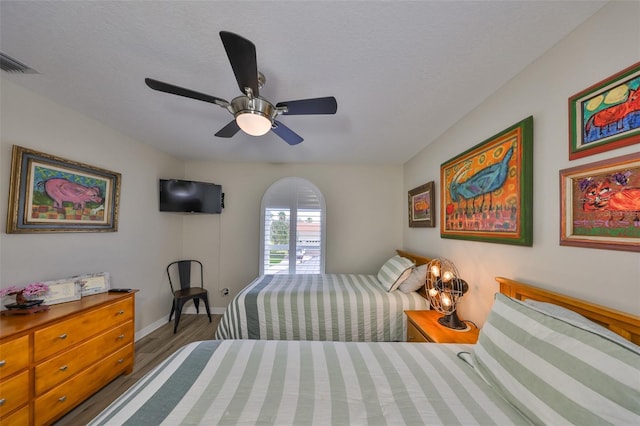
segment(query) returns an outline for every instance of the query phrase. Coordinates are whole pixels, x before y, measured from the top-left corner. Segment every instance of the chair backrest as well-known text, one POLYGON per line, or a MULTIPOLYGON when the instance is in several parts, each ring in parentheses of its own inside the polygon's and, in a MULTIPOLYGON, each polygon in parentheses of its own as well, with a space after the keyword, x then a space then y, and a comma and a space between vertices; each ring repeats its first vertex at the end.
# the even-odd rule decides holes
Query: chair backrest
POLYGON ((203 266, 201 262, 197 260, 189 259, 191 260, 181 260, 170 263, 167 267, 167 273, 169 280, 169 282, 172 292, 176 290, 173 285, 172 274, 176 277, 176 270, 180 289, 186 289, 192 287, 198 287, 203 288, 203 266), (200 276, 200 280, 199 284, 193 285, 191 275, 194 267, 199 269, 200 276))

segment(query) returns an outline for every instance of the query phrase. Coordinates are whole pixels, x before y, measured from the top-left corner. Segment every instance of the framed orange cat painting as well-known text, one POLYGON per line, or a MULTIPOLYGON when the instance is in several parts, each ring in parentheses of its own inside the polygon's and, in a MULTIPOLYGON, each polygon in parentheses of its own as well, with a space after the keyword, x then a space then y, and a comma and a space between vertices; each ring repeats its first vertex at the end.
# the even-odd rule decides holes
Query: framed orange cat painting
POLYGON ((566 169, 560 171, 561 218, 560 245, 640 252, 640 152, 566 169))
POLYGON ((640 61, 631 66, 569 98, 569 159, 572 160, 633 144, 640 143, 640 61))

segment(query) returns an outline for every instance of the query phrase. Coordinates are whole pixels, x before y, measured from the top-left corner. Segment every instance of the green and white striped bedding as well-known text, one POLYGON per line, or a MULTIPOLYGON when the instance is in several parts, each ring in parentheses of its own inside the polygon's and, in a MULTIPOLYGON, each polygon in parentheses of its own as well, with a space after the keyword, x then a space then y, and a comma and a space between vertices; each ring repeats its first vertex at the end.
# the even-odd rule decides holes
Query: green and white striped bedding
POLYGON ((481 331, 479 340, 473 350, 473 360, 479 372, 491 386, 500 391, 509 402, 536 424, 561 425, 640 425, 640 347, 599 330, 585 319, 581 322, 518 301, 498 293, 490 314, 481 331))
POLYGON ((470 346, 400 343, 234 340, 197 342, 187 345, 149 373, 92 421, 89 425, 234 425, 238 424, 289 425, 362 425, 366 424, 393 425, 449 425, 530 424, 474 372, 472 368, 456 355, 460 352, 470 350, 470 346))
POLYGON ((229 304, 216 332, 215 339, 319 340, 332 341, 404 341, 406 334, 406 319, 403 310, 428 309, 428 302, 415 292, 407 294, 400 291, 388 292, 375 275, 347 274, 306 274, 302 275, 268 275, 260 276, 239 293, 229 304))

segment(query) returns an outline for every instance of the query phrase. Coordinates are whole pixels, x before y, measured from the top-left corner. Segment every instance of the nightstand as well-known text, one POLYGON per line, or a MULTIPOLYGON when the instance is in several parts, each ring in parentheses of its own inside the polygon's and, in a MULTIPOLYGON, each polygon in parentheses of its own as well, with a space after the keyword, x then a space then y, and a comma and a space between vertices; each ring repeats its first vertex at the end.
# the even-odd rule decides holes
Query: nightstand
POLYGON ((445 327, 438 323, 438 318, 444 315, 434 310, 408 310, 404 311, 407 318, 407 342, 457 343, 475 344, 478 338, 479 330, 472 324, 467 323, 471 328, 467 331, 458 331, 445 327))

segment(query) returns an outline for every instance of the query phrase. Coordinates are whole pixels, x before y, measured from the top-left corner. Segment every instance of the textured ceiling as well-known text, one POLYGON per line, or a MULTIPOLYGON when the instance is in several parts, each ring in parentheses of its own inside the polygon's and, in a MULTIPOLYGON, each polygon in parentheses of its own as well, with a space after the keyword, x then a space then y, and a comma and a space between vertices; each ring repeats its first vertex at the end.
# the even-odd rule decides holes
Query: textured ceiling
POLYGON ((285 162, 403 164, 604 5, 604 1, 152 1, 0 1, 0 51, 37 70, 40 74, 10 74, 3 71, 2 77, 85 114, 137 140, 183 159, 246 162, 285 162), (240 133, 228 140, 213 135, 233 118, 228 111, 215 105, 154 91, 144 84, 145 76, 229 100, 240 94, 218 33, 223 29, 246 37, 256 44, 258 67, 268 80, 260 95, 273 102, 335 95, 338 103, 337 115, 282 116, 278 119, 306 139, 299 145, 289 146, 272 132, 257 138, 240 133))

